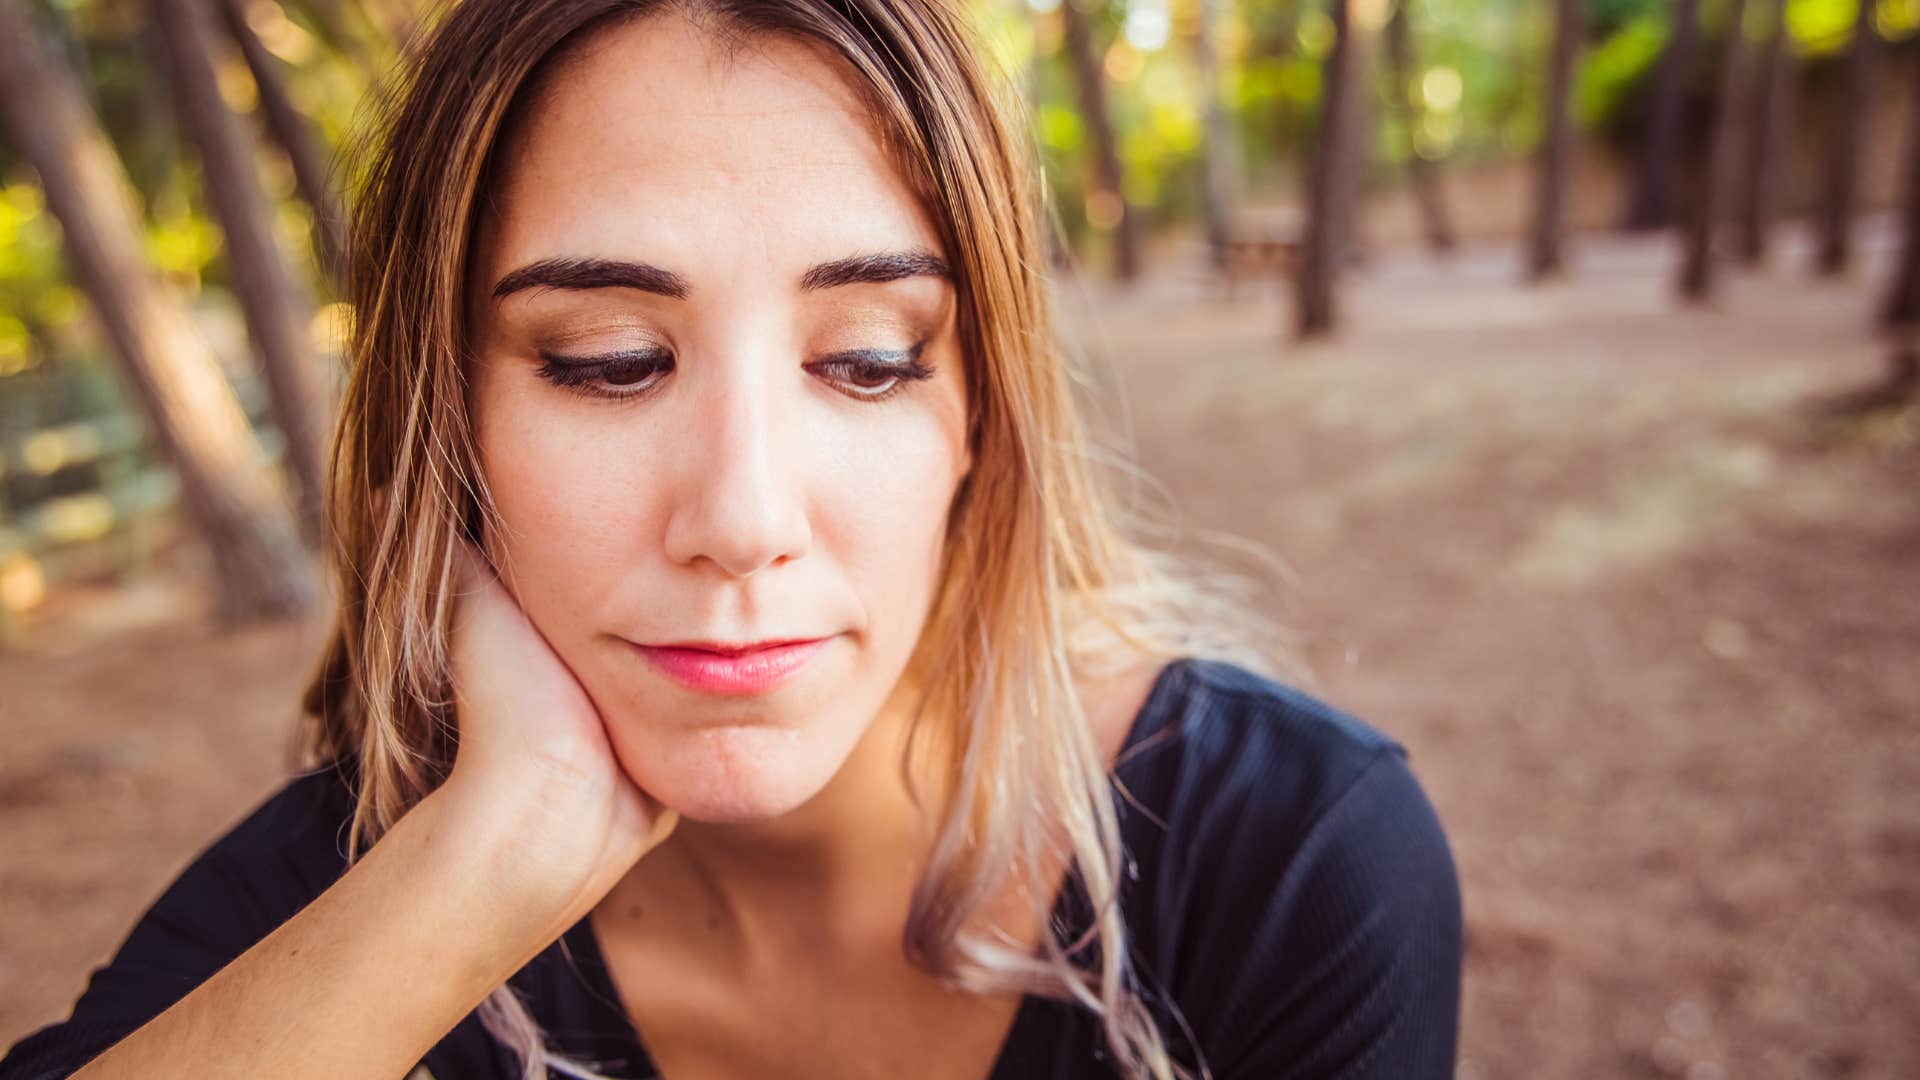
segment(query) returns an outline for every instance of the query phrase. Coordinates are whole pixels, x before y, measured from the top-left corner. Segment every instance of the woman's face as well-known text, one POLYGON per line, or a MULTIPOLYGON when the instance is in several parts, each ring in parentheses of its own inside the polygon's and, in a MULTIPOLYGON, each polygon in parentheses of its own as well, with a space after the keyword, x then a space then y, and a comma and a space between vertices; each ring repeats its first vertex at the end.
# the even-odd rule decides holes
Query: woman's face
POLYGON ((965 389, 955 327, 955 295, 935 228, 876 139, 857 94, 831 61, 801 43, 763 37, 733 55, 680 14, 661 14, 600 32, 549 77, 509 146, 490 212, 477 237, 471 296, 475 350, 469 400, 485 472, 505 528, 487 539, 493 558, 529 616, 598 705, 623 768, 648 792, 695 821, 754 821, 779 815, 807 801, 832 778, 889 699, 913 652, 936 587, 948 509, 967 468, 965 389), (740 659, 672 644, 739 644, 800 640, 817 644, 740 659))

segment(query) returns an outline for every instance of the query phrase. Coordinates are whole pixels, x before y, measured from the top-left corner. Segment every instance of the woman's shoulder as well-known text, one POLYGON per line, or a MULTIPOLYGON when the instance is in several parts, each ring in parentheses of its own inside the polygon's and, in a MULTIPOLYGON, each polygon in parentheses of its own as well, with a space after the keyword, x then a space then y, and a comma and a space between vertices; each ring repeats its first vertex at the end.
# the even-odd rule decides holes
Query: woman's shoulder
POLYGON ((203 844, 165 888, 129 937, 136 950, 158 926, 182 932, 214 948, 243 948, 297 912, 346 872, 346 833, 356 801, 340 767, 330 764, 296 773, 240 813, 212 840, 203 844))
POLYGON ((1406 746, 1383 731, 1311 693, 1231 661, 1190 656, 1174 660, 1162 670, 1116 764, 1116 776, 1144 801, 1143 787, 1162 796, 1156 802, 1170 810, 1193 809, 1196 801, 1210 808, 1256 814, 1274 824, 1310 825, 1368 773, 1396 773, 1408 766, 1406 746))
POLYGON ((1341 1061, 1372 1060, 1380 1069, 1354 1075, 1448 1076, 1456 1036, 1463 942, 1460 889, 1448 842, 1401 742, 1323 699, 1230 662, 1185 657, 1164 669, 1115 772, 1130 872, 1123 898, 1140 975, 1176 1003, 1210 1058, 1245 1075, 1330 1075, 1341 1061))
POLYGON ((355 773, 351 760, 329 761, 295 773, 241 815, 240 820, 212 846, 232 858, 246 860, 317 849, 317 853, 345 863, 347 831, 356 807, 355 773))
POLYGON ((295 914, 339 879, 347 869, 346 844, 356 802, 346 766, 331 762, 295 773, 238 815, 226 829, 192 855, 131 932, 122 952, 138 955, 157 938, 203 951, 203 960, 228 960, 295 914))
POLYGON ((212 885, 227 880, 229 887, 219 899, 230 905, 243 901, 252 909, 248 914, 269 930, 316 898, 346 872, 349 835, 356 805, 351 763, 329 762, 295 773, 245 811, 221 834, 204 846, 169 892, 185 891, 193 899, 213 906, 212 885))

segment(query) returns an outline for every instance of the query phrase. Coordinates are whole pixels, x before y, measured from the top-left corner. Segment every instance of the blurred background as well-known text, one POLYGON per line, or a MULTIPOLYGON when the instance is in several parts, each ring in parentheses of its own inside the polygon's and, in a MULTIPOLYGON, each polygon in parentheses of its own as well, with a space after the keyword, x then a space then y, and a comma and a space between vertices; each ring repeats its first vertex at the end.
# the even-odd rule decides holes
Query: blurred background
MULTIPOLYGON (((1307 688, 1401 739, 1446 822, 1463 875, 1468 925, 1461 1077, 1916 1077, 1920 1065, 1920 338, 1920 0, 976 0, 971 8, 1031 114, 1059 227, 1053 270, 1071 345, 1095 373, 1089 405, 1146 470, 1138 493, 1180 546, 1233 554, 1280 583, 1275 614, 1297 635, 1307 688)), ((378 83, 431 14, 402 0, 0 0, 0 1047, 59 1016, 173 873, 286 777, 297 698, 328 617, 314 508, 345 320, 335 279, 353 168, 336 157, 378 83)))

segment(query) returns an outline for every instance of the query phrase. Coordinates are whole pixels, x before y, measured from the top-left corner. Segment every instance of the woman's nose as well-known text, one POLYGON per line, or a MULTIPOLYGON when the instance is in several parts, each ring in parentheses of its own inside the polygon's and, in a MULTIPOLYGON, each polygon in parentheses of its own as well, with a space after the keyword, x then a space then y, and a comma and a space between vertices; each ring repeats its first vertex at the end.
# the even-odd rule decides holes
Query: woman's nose
POLYGON ((732 577, 745 577, 767 566, 805 555, 812 537, 799 478, 800 448, 790 445, 788 427, 775 400, 777 380, 759 373, 724 376, 699 389, 704 398, 695 406, 694 431, 683 452, 689 456, 677 471, 680 485, 667 530, 665 551, 675 562, 688 565, 707 560, 732 577))

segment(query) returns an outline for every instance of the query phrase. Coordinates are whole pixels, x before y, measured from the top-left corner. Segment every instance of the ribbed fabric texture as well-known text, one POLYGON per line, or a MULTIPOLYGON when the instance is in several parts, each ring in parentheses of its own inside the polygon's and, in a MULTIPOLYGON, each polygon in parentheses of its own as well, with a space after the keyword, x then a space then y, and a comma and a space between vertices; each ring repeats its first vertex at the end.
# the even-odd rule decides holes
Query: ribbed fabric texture
MULTIPOLYGON (((1462 951, 1461 897, 1453 859, 1438 819, 1395 740, 1311 696, 1228 663, 1186 657, 1163 668, 1130 733, 1115 773, 1123 840, 1133 865, 1121 894, 1140 986, 1180 1062, 1224 1080, 1325 1077, 1421 1080, 1453 1075, 1458 1029, 1462 951)), ((296 777, 193 860, 138 921, 108 964, 96 969, 69 1017, 35 1032, 0 1058, 0 1080, 62 1079, 155 1016, 304 907, 342 875, 352 794, 332 769, 296 777)), ((556 1048, 618 1076, 646 1078, 655 1072, 608 976, 590 922, 583 919, 513 978, 556 1048)), ((1097 1020, 1078 1006, 1031 997, 1024 1001, 988 1080, 1107 1078, 1114 1075, 1097 1020)), ((470 1014, 421 1062, 439 1080, 516 1080, 511 1060, 470 1014)), ((1087 925, 1088 903, 1072 880, 1056 905, 1055 922, 1070 933, 1087 925)))

